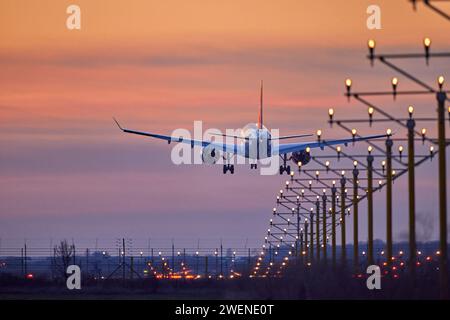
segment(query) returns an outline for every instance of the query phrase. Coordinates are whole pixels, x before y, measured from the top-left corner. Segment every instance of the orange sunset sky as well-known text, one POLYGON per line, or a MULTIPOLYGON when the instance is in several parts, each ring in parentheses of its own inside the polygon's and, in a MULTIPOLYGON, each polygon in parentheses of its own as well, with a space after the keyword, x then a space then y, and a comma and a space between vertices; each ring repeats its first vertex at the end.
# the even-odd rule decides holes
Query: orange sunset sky
MULTIPOLYGON (((351 77, 358 90, 390 90, 390 77, 398 75, 380 64, 372 68, 366 59, 368 38, 377 39, 377 50, 385 52, 423 52, 422 41, 425 36, 432 38, 432 51, 450 50, 450 26, 448 22, 420 5, 415 13, 407 0, 287 1, 232 1, 44 0, 40 1, 0 0, 0 180, 0 236, 7 238, 83 237, 87 238, 125 236, 171 238, 250 238, 257 244, 263 237, 276 192, 285 179, 278 176, 260 176, 246 167, 238 167, 234 176, 223 176, 219 166, 175 166, 170 161, 170 145, 141 137, 121 134, 110 118, 115 115, 127 127, 167 134, 177 128, 191 129, 194 120, 202 120, 205 127, 238 128, 257 119, 260 79, 265 83, 265 125, 280 129, 281 134, 310 133, 321 127, 326 137, 344 137, 345 132, 327 127, 327 109, 333 106, 342 117, 365 115, 365 108, 354 102, 348 103, 343 96, 345 77, 351 77), (371 3, 381 6, 382 30, 370 30, 366 28, 367 8, 371 3), (81 7, 81 30, 68 30, 66 9, 71 3, 81 7)), ((437 214, 435 165, 430 164, 417 173, 425 178, 417 189, 432 190, 420 201, 418 211, 432 215, 437 214)), ((434 84, 437 75, 442 74, 450 79, 449 61, 435 59, 427 69, 423 61, 402 62, 403 67, 414 70, 425 81, 434 84)), ((415 103, 419 114, 429 114, 430 100, 401 97, 394 102, 390 99, 377 99, 395 113, 402 114, 408 104, 415 103)), ((400 239, 407 220, 407 198, 396 199, 395 238, 400 239)), ((379 209, 377 237, 383 238, 383 207, 379 209)), ((367 134, 384 131, 386 127, 362 128, 361 133, 367 134)), ((401 89, 418 88, 399 76, 401 89)), ((399 193, 405 188, 403 180, 399 185, 399 193)), ((436 227, 429 237, 435 238, 436 227)))

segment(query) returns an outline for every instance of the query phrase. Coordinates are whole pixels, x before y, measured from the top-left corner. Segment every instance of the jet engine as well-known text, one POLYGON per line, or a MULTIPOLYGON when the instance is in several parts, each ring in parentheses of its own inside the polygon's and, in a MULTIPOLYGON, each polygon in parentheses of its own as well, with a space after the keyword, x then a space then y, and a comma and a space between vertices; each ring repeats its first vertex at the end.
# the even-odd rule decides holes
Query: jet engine
POLYGON ((211 146, 207 146, 202 149, 202 159, 203 163, 210 164, 215 164, 220 158, 220 152, 213 147, 211 146))
POLYGON ((293 152, 291 158, 293 162, 297 165, 300 162, 304 165, 311 161, 311 154, 305 151, 301 151, 299 152, 293 152))

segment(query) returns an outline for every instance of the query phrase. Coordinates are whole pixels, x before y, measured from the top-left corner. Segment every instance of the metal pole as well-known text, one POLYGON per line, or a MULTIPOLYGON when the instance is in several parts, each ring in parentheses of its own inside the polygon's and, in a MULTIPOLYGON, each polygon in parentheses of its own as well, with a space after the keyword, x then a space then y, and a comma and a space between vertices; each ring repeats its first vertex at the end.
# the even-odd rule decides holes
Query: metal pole
POLYGON ((386 171, 387 169, 386 176, 386 241, 387 249, 386 247, 387 257, 387 262, 389 266, 392 261, 393 250, 392 237, 392 151, 393 141, 388 137, 386 141, 386 157, 387 155, 386 164, 386 171))
POLYGON ((414 141, 414 132, 415 122, 412 118, 407 121, 408 133, 408 172, 409 206, 409 267, 411 274, 413 280, 415 275, 416 253, 417 252, 416 245, 415 222, 415 163, 414 156, 415 158, 414 141))
POLYGON ((220 249, 220 276, 223 276, 223 247, 221 242, 220 249))
POLYGON ((318 199, 316 202, 316 251, 317 261, 320 262, 320 217, 320 203, 318 199))
POLYGON ((313 262, 314 260, 314 237, 313 239, 314 233, 314 216, 312 210, 310 213, 310 225, 311 223, 310 230, 310 251, 309 249, 310 255, 310 261, 313 262))
POLYGON ((308 223, 309 222, 305 221, 305 246, 304 244, 306 255, 306 259, 309 263, 310 261, 309 257, 310 257, 308 245, 308 223))
POLYGON ((357 272, 359 267, 359 247, 358 242, 359 244, 358 231, 358 179, 359 171, 356 167, 353 170, 353 259, 355 272, 357 272))
POLYGON ((373 266, 374 262, 374 258, 373 237, 373 164, 374 158, 370 153, 367 157, 367 193, 368 215, 368 264, 373 266))
POLYGON ((302 242, 300 238, 300 209, 301 208, 297 207, 297 236, 295 246, 296 254, 296 258, 298 258, 299 254, 298 245, 300 240, 300 255, 302 250, 302 242))
POLYGON ((441 298, 448 299, 448 272, 447 249, 447 215, 446 192, 446 149, 445 122, 445 102, 447 97, 445 92, 437 92, 438 108, 438 134, 439 156, 439 205, 440 237, 440 286, 441 298))
POLYGON ((341 262, 344 267, 346 263, 346 234, 345 219, 346 221, 345 212, 345 196, 346 198, 345 190, 346 178, 342 176, 341 181, 341 224, 340 222, 341 228, 341 257, 342 261, 341 262))
POLYGON ((300 259, 302 264, 303 262, 303 250, 304 252, 303 248, 304 244, 303 237, 303 232, 301 232, 300 235, 300 259))
POLYGON ((335 186, 333 185, 332 190, 331 188, 332 193, 331 206, 331 217, 332 243, 332 264, 334 268, 336 265, 336 191, 337 191, 335 186))
POLYGON ((322 236, 323 254, 324 262, 326 265, 327 259, 327 239, 326 222, 327 216, 326 218, 327 211, 326 204, 327 200, 327 196, 324 194, 322 197, 323 209, 322 207, 323 212, 322 217, 322 236))

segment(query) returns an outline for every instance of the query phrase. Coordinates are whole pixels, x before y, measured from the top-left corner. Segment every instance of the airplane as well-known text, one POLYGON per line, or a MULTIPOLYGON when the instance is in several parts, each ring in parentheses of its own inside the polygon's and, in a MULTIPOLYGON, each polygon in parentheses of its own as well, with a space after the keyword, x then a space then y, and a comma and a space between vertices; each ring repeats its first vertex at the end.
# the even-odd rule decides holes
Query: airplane
MULTIPOLYGON (((214 164, 220 157, 222 151, 224 160, 230 159, 224 155, 230 156, 238 155, 250 159, 250 169, 257 169, 257 160, 268 158, 279 155, 283 164, 279 166, 279 175, 285 173, 289 175, 291 171, 290 165, 287 165, 287 161, 291 160, 297 165, 306 165, 311 159, 310 151, 314 148, 320 148, 322 151, 326 146, 339 145, 345 145, 359 141, 372 140, 390 136, 385 134, 356 137, 346 139, 324 140, 319 137, 316 141, 308 142, 280 143, 274 144, 274 140, 282 140, 312 136, 312 134, 303 134, 272 137, 270 131, 263 125, 263 84, 261 80, 258 122, 246 125, 241 131, 241 135, 234 135, 218 134, 223 137, 231 137, 240 141, 240 143, 227 144, 219 142, 190 139, 159 134, 123 128, 115 118, 113 118, 119 129, 126 133, 146 136, 167 141, 168 143, 175 142, 190 144, 192 148, 196 146, 202 147, 202 159, 204 163, 206 158, 213 159, 214 164)), ((226 163, 223 166, 223 175, 229 171, 234 175, 234 164, 226 163)))

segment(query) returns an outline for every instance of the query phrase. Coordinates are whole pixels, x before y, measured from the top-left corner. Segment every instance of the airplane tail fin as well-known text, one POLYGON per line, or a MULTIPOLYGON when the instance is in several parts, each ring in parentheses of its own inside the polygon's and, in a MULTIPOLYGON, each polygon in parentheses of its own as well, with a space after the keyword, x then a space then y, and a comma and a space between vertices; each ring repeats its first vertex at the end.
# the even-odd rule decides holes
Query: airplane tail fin
POLYGON ((261 80, 260 98, 260 104, 258 120, 258 128, 261 129, 263 128, 263 81, 261 80))

